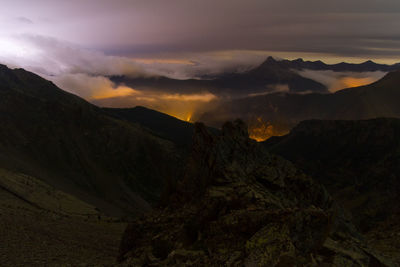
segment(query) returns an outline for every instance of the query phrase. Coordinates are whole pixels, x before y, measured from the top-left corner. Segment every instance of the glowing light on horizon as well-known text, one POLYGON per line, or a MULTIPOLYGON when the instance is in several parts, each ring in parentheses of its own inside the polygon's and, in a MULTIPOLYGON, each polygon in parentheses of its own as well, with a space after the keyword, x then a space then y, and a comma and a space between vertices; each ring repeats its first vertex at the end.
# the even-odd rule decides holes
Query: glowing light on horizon
POLYGON ((94 93, 91 97, 92 99, 97 100, 112 98, 119 97, 125 97, 134 95, 138 94, 138 91, 128 87, 120 86, 121 87, 113 88, 107 87, 101 88, 94 93))
POLYGON ((193 112, 189 112, 189 113, 186 118, 186 121, 189 122, 190 122, 193 114, 193 112))
POLYGON ((167 100, 191 101, 209 102, 217 98, 214 94, 208 93, 203 93, 201 94, 165 94, 160 97, 167 100))
POLYGON ((342 79, 343 84, 348 88, 352 87, 356 87, 366 85, 374 82, 375 80, 375 79, 369 77, 363 78, 361 78, 347 77, 342 79))
POLYGON ((249 137, 254 140, 258 142, 261 142, 266 140, 273 136, 280 136, 284 135, 288 133, 288 131, 284 130, 280 130, 278 129, 270 123, 266 121, 261 117, 256 118, 258 119, 252 120, 248 123, 248 129, 249 137))

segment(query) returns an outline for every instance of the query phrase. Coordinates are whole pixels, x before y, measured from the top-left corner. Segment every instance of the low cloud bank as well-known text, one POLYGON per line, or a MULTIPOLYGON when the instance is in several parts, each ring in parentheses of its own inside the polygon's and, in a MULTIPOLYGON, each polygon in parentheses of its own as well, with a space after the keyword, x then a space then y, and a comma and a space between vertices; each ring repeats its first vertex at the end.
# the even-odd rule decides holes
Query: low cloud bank
POLYGON ((193 64, 187 61, 179 60, 174 61, 168 60, 159 60, 147 61, 135 60, 127 57, 109 56, 101 52, 85 49, 70 43, 42 36, 22 35, 18 36, 0 36, 0 62, 11 67, 21 67, 38 74, 47 79, 52 81, 61 88, 100 106, 117 107, 132 107, 140 105, 159 110, 184 120, 190 120, 194 111, 217 99, 217 97, 205 90, 188 94, 184 93, 168 93, 155 89, 138 90, 122 84, 118 86, 108 78, 114 75, 124 75, 132 77, 147 77, 157 75, 167 75, 172 69, 177 68, 176 76, 186 76, 178 73, 180 69, 177 65, 181 67, 193 64))
POLYGON ((374 82, 382 78, 386 73, 381 71, 369 72, 336 72, 329 70, 320 71, 308 70, 304 70, 297 72, 302 76, 319 82, 327 86, 330 92, 335 92, 347 88, 360 86, 369 84, 374 82))

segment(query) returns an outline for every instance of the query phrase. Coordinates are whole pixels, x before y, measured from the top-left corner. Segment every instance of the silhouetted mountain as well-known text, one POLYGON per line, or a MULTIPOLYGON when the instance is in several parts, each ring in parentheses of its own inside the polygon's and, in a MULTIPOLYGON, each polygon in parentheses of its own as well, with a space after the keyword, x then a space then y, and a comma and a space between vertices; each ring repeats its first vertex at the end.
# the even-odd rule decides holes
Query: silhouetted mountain
POLYGON ((217 95, 244 95, 269 92, 275 92, 277 85, 287 85, 290 92, 327 92, 327 88, 323 84, 301 76, 294 71, 271 58, 269 58, 266 62, 251 70, 241 73, 231 73, 219 75, 212 79, 203 80, 197 79, 180 80, 164 77, 137 77, 117 76, 111 77, 112 81, 118 84, 125 84, 133 88, 141 90, 152 90, 156 89, 161 91, 168 92, 188 93, 199 92, 206 90, 217 95))
POLYGON ((139 212, 149 208, 148 201, 158 199, 164 186, 165 179, 175 174, 177 165, 174 145, 168 141, 155 136, 139 125, 118 120, 107 115, 104 111, 76 96, 63 91, 50 82, 22 69, 11 70, 0 64, 0 167, 21 172, 41 179, 55 187, 78 197, 107 212, 139 212))
POLYGON ((241 118, 248 120, 255 117, 259 117, 273 125, 278 125, 289 130, 301 121, 311 119, 341 119, 348 120, 367 119, 381 117, 400 117, 400 107, 399 103, 400 95, 400 71, 395 71, 388 74, 378 81, 369 85, 341 90, 332 94, 305 94, 307 95, 296 94, 278 93, 261 96, 250 97, 224 102, 223 102, 216 108, 204 114, 199 120, 203 121, 210 125, 217 127, 227 120, 235 118, 241 118))
POLYGON ((114 76, 110 79, 118 84, 125 84, 133 88, 141 90, 158 90, 166 92, 183 93, 191 93, 200 92, 206 90, 217 95, 238 95, 245 96, 251 94, 257 94, 277 91, 276 85, 283 85, 288 86, 288 92, 328 92, 326 86, 311 79, 303 77, 296 72, 300 70, 330 70, 338 72, 370 72, 377 71, 388 72, 400 69, 400 63, 389 65, 376 63, 370 60, 359 64, 346 63, 344 62, 336 64, 326 64, 321 61, 305 61, 301 58, 294 60, 276 60, 272 57, 268 57, 262 64, 248 71, 237 73, 224 73, 213 76, 204 76, 208 78, 180 80, 161 76, 143 77, 114 76))
MULTIPOLYGON (((111 116, 141 125, 152 131, 153 134, 161 137, 174 143, 179 147, 189 148, 192 143, 194 127, 192 123, 180 120, 174 117, 154 110, 139 106, 132 108, 103 108, 104 111, 111 116)), ((217 129, 209 128, 210 131, 217 132, 217 129)))
POLYGON ((368 72, 379 71, 386 72, 395 71, 400 69, 400 63, 392 64, 394 65, 380 64, 376 63, 370 60, 359 64, 349 63, 343 62, 335 64, 326 64, 320 60, 316 61, 305 61, 301 58, 294 60, 275 60, 270 56, 262 65, 270 65, 272 64, 280 66, 282 68, 297 70, 330 70, 338 72, 368 72))
POLYGON ((164 208, 157 209, 135 221, 126 229, 121 244, 120 259, 127 266, 300 266, 328 266, 333 263, 343 266, 393 266, 366 244, 339 208, 331 199, 324 188, 297 169, 290 162, 266 152, 261 145, 248 138, 246 125, 239 121, 224 124, 221 135, 216 136, 208 132, 202 124, 195 124, 196 130, 192 154, 186 167, 185 174, 179 181, 164 208))

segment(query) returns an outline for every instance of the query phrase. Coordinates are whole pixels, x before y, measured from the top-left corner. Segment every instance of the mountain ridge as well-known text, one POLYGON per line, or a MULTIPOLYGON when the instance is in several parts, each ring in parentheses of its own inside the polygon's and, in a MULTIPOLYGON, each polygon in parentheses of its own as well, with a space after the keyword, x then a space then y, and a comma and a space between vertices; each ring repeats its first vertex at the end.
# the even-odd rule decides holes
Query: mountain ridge
POLYGON ((278 125, 288 131, 301 121, 312 119, 344 119, 353 120, 366 119, 378 117, 400 117, 400 107, 397 100, 400 99, 400 71, 394 71, 387 74, 379 80, 373 83, 368 85, 344 89, 330 94, 303 94, 275 93, 266 95, 249 97, 223 102, 216 108, 205 113, 199 120, 203 121, 209 125, 216 127, 227 120, 242 117, 246 122, 255 118, 261 118, 272 125, 278 125), (251 107, 251 112, 248 112, 248 107, 251 107), (249 114, 247 117, 243 114, 249 114))
POLYGON ((138 124, 125 122, 109 116, 99 108, 76 96, 60 89, 51 82, 22 69, 12 70, 3 65, 0 69, 0 114, 2 122, 0 126, 0 166, 39 178, 53 186, 106 210, 115 214, 137 213, 150 208, 149 203, 160 197, 165 181, 164 176, 171 172, 177 160, 174 155, 175 147, 172 143, 154 135, 138 124), (159 168, 154 168, 155 163, 159 168))

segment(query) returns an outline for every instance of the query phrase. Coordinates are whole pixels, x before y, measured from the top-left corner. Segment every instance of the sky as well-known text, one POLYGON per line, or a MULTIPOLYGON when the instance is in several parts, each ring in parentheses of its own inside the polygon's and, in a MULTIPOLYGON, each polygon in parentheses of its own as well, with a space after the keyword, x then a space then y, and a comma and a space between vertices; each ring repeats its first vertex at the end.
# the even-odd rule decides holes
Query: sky
POLYGON ((176 78, 188 78, 203 74, 216 73, 241 67, 245 69, 259 64, 268 56, 292 59, 300 57, 311 60, 320 59, 330 64, 343 61, 360 62, 371 59, 380 63, 400 63, 400 1, 394 0, 241 0, 67 0, 0 0, 0 63, 15 67, 24 67, 54 81, 57 85, 91 100, 101 91, 103 96, 114 93, 119 97, 137 94, 124 87, 118 88, 106 78, 110 75, 125 75, 138 76, 166 75, 176 78))

